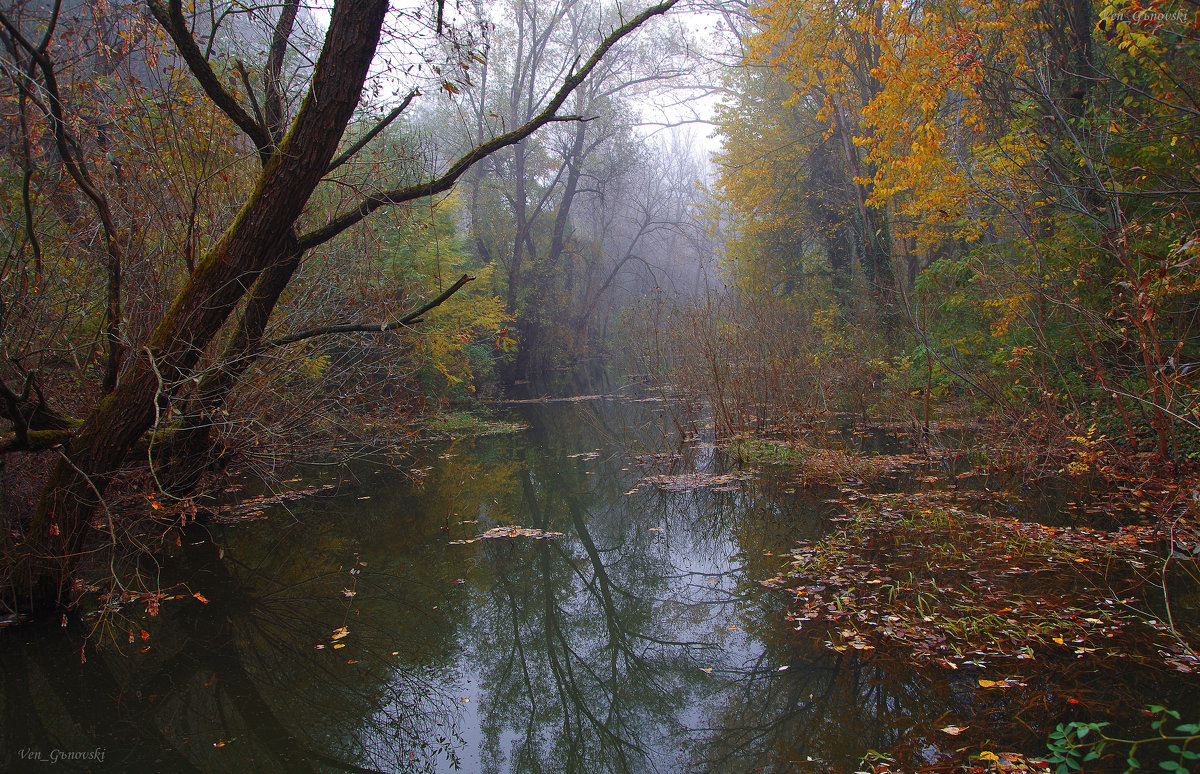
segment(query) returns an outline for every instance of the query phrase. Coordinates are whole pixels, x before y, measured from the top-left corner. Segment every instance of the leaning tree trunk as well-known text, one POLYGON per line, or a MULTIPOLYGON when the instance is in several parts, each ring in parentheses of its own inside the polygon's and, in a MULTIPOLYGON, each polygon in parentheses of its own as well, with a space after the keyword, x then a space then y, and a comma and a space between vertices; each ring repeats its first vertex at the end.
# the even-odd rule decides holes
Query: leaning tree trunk
POLYGON ((147 346, 134 357, 112 393, 104 397, 88 417, 46 483, 13 579, 19 600, 37 613, 59 605, 79 556, 90 519, 101 504, 105 488, 137 440, 154 424, 157 409, 165 402, 167 387, 187 379, 201 354, 269 262, 286 253, 293 226, 328 167, 358 101, 378 40, 387 6, 386 0, 335 3, 326 40, 309 92, 288 134, 266 162, 257 185, 234 221, 200 263, 153 332, 147 346))
POLYGON ((206 471, 214 466, 214 426, 219 411, 240 379, 255 361, 261 349, 267 324, 279 299, 299 265, 301 256, 293 231, 289 235, 286 256, 265 268, 255 284, 233 334, 214 367, 201 378, 177 428, 169 434, 163 447, 151 457, 151 464, 155 466, 158 485, 171 495, 182 495, 192 491, 206 471))

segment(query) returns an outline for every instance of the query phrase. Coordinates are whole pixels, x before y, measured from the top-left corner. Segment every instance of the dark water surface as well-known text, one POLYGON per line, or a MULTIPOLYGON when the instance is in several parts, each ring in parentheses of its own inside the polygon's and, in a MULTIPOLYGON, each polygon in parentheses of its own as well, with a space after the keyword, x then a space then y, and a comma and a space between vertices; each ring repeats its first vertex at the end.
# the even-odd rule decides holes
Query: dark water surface
POLYGON ((675 446, 663 440, 662 403, 609 399, 512 405, 527 432, 437 444, 396 468, 366 461, 305 475, 340 484, 336 492, 273 510, 268 521, 188 531, 181 552, 161 569, 164 588, 183 579, 208 602, 191 597, 164 602, 155 618, 133 605, 121 612, 149 637, 96 648, 96 634, 80 659, 84 628, 24 627, 0 631, 3 677, 1 766, 13 771, 313 772, 318 771, 655 772, 821 771, 820 760, 849 771, 869 749, 886 749, 915 727, 932 727, 954 709, 977 699, 969 678, 930 678, 798 641, 782 614, 785 598, 761 586, 796 540, 819 536, 836 511, 827 492, 762 481, 729 492, 633 490, 646 473, 717 471, 715 452, 693 443, 689 460, 674 460, 675 446), (563 534, 546 541, 526 537, 452 544, 509 523, 563 534))

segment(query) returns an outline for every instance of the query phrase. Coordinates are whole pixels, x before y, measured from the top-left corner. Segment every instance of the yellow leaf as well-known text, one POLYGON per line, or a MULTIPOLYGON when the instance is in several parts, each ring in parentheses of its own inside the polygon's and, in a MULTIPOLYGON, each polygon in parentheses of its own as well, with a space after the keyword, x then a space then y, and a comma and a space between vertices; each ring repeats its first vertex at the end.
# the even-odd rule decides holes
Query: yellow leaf
POLYGON ((995 753, 988 751, 984 751, 979 754, 978 758, 982 760, 993 761, 998 761, 999 757, 995 753))
POLYGON ((978 682, 979 686, 985 688, 991 688, 996 686, 998 682, 994 681, 985 679, 979 679, 978 682))

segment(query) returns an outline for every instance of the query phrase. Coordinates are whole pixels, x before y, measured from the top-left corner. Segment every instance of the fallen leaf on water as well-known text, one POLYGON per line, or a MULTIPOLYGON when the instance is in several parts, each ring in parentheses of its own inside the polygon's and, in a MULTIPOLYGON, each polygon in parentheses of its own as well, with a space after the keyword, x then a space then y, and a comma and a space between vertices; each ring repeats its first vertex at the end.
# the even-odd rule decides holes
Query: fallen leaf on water
POLYGON ((660 527, 651 527, 647 529, 649 530, 647 531, 656 531, 660 532, 664 529, 660 527))
POLYGON ((191 595, 200 602, 204 604, 208 604, 209 600, 202 594, 198 592, 195 592, 191 595))
POLYGON ((1052 640, 1055 643, 1059 645, 1063 645, 1065 640, 1061 637, 1053 637, 1052 640))
POLYGON ((349 589, 342 589, 342 593, 345 597, 350 598, 354 597, 356 595, 356 591, 349 589))
POLYGON ((348 635, 348 627, 343 626, 337 629, 336 628, 331 636, 331 640, 340 640, 348 635))
POLYGON ((999 757, 995 753, 988 751, 984 751, 979 754, 978 758, 982 760, 993 761, 998 761, 999 757))
POLYGON ((345 643, 337 643, 332 646, 334 650, 335 649, 340 649, 345 647, 345 643))
POLYGON ((517 525, 493 528, 472 539, 450 541, 448 545, 463 545, 472 543, 482 540, 506 538, 527 537, 535 539, 545 539, 562 535, 562 532, 549 532, 534 528, 524 528, 517 525))
POLYGON ((701 672, 702 671, 706 673, 711 673, 713 672, 713 668, 701 668, 701 672))
POLYGON ((963 727, 952 725, 939 729, 944 733, 954 736, 956 736, 964 732, 969 727, 963 727))
POLYGON ((978 682, 979 686, 983 688, 992 688, 996 686, 998 682, 994 681, 985 679, 979 679, 978 682))

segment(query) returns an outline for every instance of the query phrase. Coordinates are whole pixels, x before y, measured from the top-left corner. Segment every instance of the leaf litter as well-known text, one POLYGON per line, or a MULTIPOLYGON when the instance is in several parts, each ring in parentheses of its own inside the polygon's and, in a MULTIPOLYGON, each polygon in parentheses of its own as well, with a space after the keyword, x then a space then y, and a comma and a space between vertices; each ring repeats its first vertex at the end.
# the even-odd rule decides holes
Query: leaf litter
MULTIPOLYGON (((1200 672, 1200 661, 1181 635, 1153 616, 1137 610, 1146 604, 1138 595, 1146 582, 1142 568, 1155 558, 1164 538, 1162 526, 1130 525, 1111 532, 1080 527, 1050 527, 1009 518, 984 517, 939 500, 935 493, 900 495, 858 495, 853 503, 842 501, 848 512, 832 535, 816 541, 798 542, 782 572, 762 584, 788 592, 794 597, 786 617, 794 629, 822 635, 828 648, 840 652, 884 647, 906 661, 952 669, 999 660, 1021 665, 1046 655, 1062 658, 1124 658, 1190 673, 1200 672)), ((994 688, 1021 684, 1002 677, 980 679, 981 688, 994 688)))
POLYGON ((469 544, 484 540, 514 538, 549 539, 555 537, 562 536, 563 532, 551 532, 535 528, 527 528, 516 525, 491 528, 475 538, 450 541, 448 545, 462 545, 469 544))

